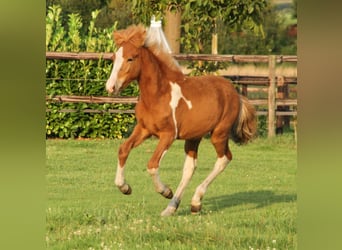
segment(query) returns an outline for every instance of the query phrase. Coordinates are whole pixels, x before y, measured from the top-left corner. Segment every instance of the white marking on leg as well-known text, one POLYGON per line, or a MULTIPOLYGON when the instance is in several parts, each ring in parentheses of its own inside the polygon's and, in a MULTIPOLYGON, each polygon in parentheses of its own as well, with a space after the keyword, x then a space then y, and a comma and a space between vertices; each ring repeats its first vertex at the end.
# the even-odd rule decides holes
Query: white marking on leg
POLYGON ((188 184, 190 181, 195 169, 196 169, 196 164, 197 160, 187 155, 186 156, 183 169, 183 173, 181 181, 178 186, 175 194, 170 202, 166 208, 161 214, 161 216, 169 216, 175 213, 179 205, 185 189, 188 184))
POLYGON ((152 178, 152 182, 153 181, 156 192, 161 193, 166 189, 165 185, 161 182, 159 175, 158 170, 157 168, 151 168, 153 169, 148 169, 148 171, 152 178))
POLYGON ((119 163, 118 162, 117 169, 117 170, 115 178, 115 184, 117 187, 121 187, 123 186, 125 182, 124 173, 124 167, 121 167, 119 163))
POLYGON ((122 84, 122 81, 118 81, 117 76, 118 78, 118 73, 122 65, 124 60, 123 55, 123 49, 124 48, 120 47, 115 54, 115 59, 112 71, 109 79, 107 80, 106 85, 106 90, 110 93, 112 93, 114 90, 117 91, 119 90, 122 84))
POLYGON ((183 173, 181 181, 178 186, 174 196, 178 198, 179 200, 181 199, 185 189, 193 175, 194 171, 196 168, 196 161, 194 158, 187 155, 186 156, 183 169, 183 173))
POLYGON ((208 187, 212 182, 226 167, 229 162, 229 159, 225 156, 222 157, 217 159, 213 170, 212 171, 201 184, 197 187, 194 195, 191 202, 191 205, 195 206, 199 206, 201 204, 201 200, 205 193, 208 187))
POLYGON ((191 101, 186 99, 183 95, 181 89, 181 87, 176 83, 170 82, 171 88, 171 99, 170 104, 172 111, 172 115, 174 123, 175 129, 175 137, 176 139, 178 135, 178 131, 176 117, 176 109, 178 106, 180 99, 183 99, 187 105, 189 109, 192 109, 192 105, 191 101))

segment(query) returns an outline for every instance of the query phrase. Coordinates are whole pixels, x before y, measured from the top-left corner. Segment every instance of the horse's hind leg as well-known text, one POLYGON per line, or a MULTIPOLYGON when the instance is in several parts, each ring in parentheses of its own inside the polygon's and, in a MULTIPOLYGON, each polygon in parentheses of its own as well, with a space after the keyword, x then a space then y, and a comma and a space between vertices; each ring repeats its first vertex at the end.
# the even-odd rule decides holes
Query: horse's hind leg
POLYGON ((135 147, 142 143, 144 140, 150 136, 150 134, 147 130, 143 128, 138 124, 137 124, 132 133, 130 137, 121 145, 120 146, 118 156, 118 161, 117 170, 115 178, 115 183, 116 185, 122 193, 127 195, 131 194, 132 190, 130 186, 130 185, 125 182, 124 174, 125 164, 129 154, 130 150, 135 147))
POLYGON ((196 213, 200 211, 201 209, 201 201, 208 187, 212 182, 226 167, 231 160, 232 159, 232 155, 228 147, 228 135, 221 137, 223 136, 218 136, 217 137, 215 133, 213 133, 211 139, 217 153, 217 160, 212 171, 201 184, 197 187, 194 195, 191 202, 191 211, 192 213, 196 213))
POLYGON ((202 139, 197 139, 199 140, 186 140, 184 149, 185 149, 186 156, 183 169, 183 173, 182 178, 172 199, 165 210, 160 214, 163 216, 169 216, 173 214, 177 209, 180 203, 183 194, 185 189, 189 182, 196 168, 197 156, 198 147, 201 140, 202 139))

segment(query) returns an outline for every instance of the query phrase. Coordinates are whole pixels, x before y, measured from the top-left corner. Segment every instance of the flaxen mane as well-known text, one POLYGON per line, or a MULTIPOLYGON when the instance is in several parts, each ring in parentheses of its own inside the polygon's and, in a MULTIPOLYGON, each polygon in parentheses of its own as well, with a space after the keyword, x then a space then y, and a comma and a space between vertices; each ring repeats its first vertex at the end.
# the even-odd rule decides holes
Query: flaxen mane
POLYGON ((123 43, 128 42, 137 48, 139 48, 143 46, 147 48, 151 53, 155 55, 158 60, 168 67, 171 71, 183 74, 178 64, 172 56, 168 52, 163 49, 164 47, 155 40, 150 32, 146 32, 146 28, 141 24, 139 25, 133 25, 124 30, 121 30, 114 32, 113 36, 117 46, 121 47, 123 43))
POLYGON ((116 44, 120 47, 124 44, 122 43, 128 42, 130 43, 137 48, 139 48, 143 46, 145 42, 146 36, 146 29, 141 25, 133 25, 124 30, 120 30, 113 33, 113 36, 116 44))
POLYGON ((163 63, 172 71, 178 72, 183 74, 177 62, 168 51, 165 50, 163 45, 158 43, 159 42, 154 39, 153 40, 153 35, 148 32, 145 41, 144 46, 153 54, 163 63))

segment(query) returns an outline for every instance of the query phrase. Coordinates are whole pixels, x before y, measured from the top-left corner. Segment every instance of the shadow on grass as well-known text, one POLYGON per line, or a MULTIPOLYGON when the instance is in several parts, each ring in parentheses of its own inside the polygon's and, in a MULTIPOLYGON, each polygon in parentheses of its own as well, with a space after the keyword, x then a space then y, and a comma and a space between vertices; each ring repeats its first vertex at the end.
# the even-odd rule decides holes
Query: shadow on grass
POLYGON ((209 198, 204 197, 203 202, 203 206, 206 210, 217 211, 227 208, 247 204, 255 204, 254 208, 260 208, 276 203, 289 202, 293 202, 297 200, 297 194, 276 194, 272 191, 268 190, 261 190, 259 191, 255 191, 241 192, 233 194, 214 197, 207 197, 209 198))
MULTIPOLYGON (((216 211, 220 211, 226 208, 231 208, 236 206, 253 204, 254 206, 247 209, 253 209, 262 208, 271 205, 275 203, 294 202, 297 200, 297 194, 276 194, 272 191, 268 190, 258 190, 260 191, 255 191, 241 192, 228 195, 224 195, 215 197, 204 197, 202 204, 202 214, 206 211, 210 211, 214 212, 216 211)), ((178 212, 179 215, 184 215, 189 214, 189 210, 183 210, 178 212)))

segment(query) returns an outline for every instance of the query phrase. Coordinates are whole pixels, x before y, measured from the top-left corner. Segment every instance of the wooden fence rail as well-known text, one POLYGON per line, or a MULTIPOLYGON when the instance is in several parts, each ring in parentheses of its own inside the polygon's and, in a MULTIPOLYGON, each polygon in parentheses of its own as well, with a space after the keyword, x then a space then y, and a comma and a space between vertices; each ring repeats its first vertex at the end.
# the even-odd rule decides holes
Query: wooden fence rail
MULTIPOLYGON (((115 97, 93 96, 74 96, 58 95, 52 97, 46 96, 46 101, 51 102, 58 102, 81 103, 79 102, 86 103, 94 103, 98 104, 111 103, 119 104, 117 103, 131 104, 135 104, 139 101, 137 97, 115 97)), ((295 99, 277 99, 276 101, 276 105, 279 106, 296 106, 297 104, 297 100, 295 99)), ((252 99, 251 98, 250 103, 257 106, 266 105, 268 104, 268 100, 264 99, 252 99)))
MULTIPOLYGON (((293 63, 297 63, 297 56, 279 55, 222 55, 200 54, 172 54, 176 60, 191 61, 210 61, 240 63, 268 63, 268 76, 227 76, 235 83, 242 86, 242 94, 247 95, 247 86, 264 86, 268 88, 268 99, 260 99, 256 100, 250 99, 251 103, 256 106, 267 106, 267 110, 257 110, 258 115, 268 115, 268 136, 272 138, 275 134, 275 124, 277 127, 284 122, 284 117, 293 116, 297 115, 296 109, 289 110, 289 107, 297 107, 297 99, 288 99, 288 84, 297 84, 297 77, 279 76, 276 75, 276 64, 286 62, 293 63)), ((138 101, 137 97, 115 97, 93 96, 70 96, 60 95, 62 96, 46 97, 46 102, 91 103, 117 103, 134 104, 138 101)), ((50 60, 54 59, 59 60, 114 60, 115 53, 76 52, 46 52, 46 59, 50 60)), ((87 113, 102 113, 106 112, 113 113, 134 113, 134 110, 109 109, 105 111, 92 109, 82 109, 81 111, 87 113)), ((62 109, 58 112, 78 112, 81 110, 71 109, 62 109)), ((46 109, 47 113, 52 110, 46 109)))
MULTIPOLYGON (((180 60, 187 61, 187 60, 194 61, 209 61, 226 62, 243 63, 247 62, 252 63, 269 63, 269 55, 224 55, 202 54, 173 54, 173 56, 176 60, 180 60)), ((102 59, 107 60, 113 60, 115 54, 106 52, 107 53, 87 52, 46 52, 46 59, 81 60, 98 60, 102 59)), ((277 55, 275 57, 276 63, 288 62, 297 63, 297 56, 287 55, 277 55)))
POLYGON ((136 97, 114 97, 94 96, 71 96, 62 95, 58 96, 50 97, 46 96, 46 101, 51 102, 58 102, 81 103, 79 102, 86 103, 98 103, 96 104, 111 103, 117 104, 119 103, 130 104, 134 104, 138 102, 138 98, 136 97))
MULTIPOLYGON (((120 104, 118 103, 127 104, 135 104, 139 101, 137 97, 120 97, 86 96, 75 96, 57 95, 59 96, 50 97, 46 96, 46 101, 49 102, 64 103, 62 102, 75 103, 89 103, 102 104, 107 103, 120 104)), ((109 109, 105 111, 99 110, 83 109, 82 112, 89 113, 102 113, 106 112, 113 113, 134 113, 134 109, 123 110, 117 109, 109 109)), ((276 99, 276 106, 297 106, 297 99, 276 99)), ((268 106, 268 100, 264 99, 251 99, 250 102, 252 105, 259 106, 268 106)), ((295 115, 297 111, 276 111, 276 115, 295 115)), ((80 110, 72 109, 62 109, 58 112, 77 112, 80 110)), ((269 111, 257 111, 257 115, 267 115, 269 111)), ((52 110, 46 109, 47 113, 52 110)))

